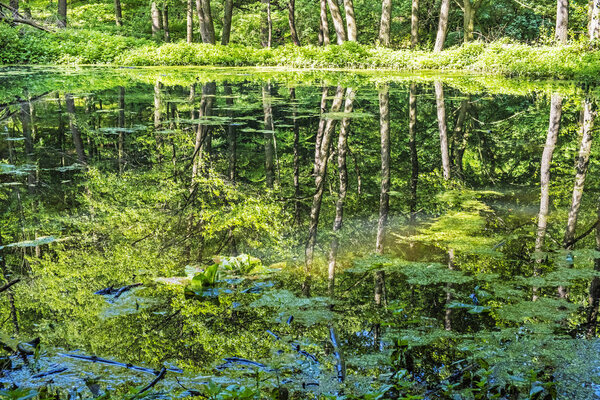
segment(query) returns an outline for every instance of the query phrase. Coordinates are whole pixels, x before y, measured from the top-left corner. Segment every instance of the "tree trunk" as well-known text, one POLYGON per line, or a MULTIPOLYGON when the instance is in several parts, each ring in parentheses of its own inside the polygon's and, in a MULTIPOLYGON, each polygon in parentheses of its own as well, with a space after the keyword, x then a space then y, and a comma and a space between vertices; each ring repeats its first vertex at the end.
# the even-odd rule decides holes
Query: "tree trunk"
POLYGON ((414 83, 410 85, 409 94, 409 144, 411 163, 410 197, 409 203, 410 215, 410 225, 414 226, 416 222, 417 198, 417 192, 419 169, 416 141, 417 109, 416 85, 414 83))
POLYGON ((76 122, 75 113, 75 107, 74 100, 71 94, 67 93, 65 96, 66 109, 69 116, 69 123, 74 145, 77 153, 79 163, 85 165, 87 164, 86 157, 84 150, 83 143, 79 129, 76 122))
POLYGON ((337 1, 338 0, 327 0, 330 12, 333 22, 336 33, 337 39, 337 44, 339 45, 343 44, 346 40, 346 35, 344 23, 341 14, 337 1))
POLYGON ((225 0, 224 5, 224 9, 223 26, 221 40, 221 45, 228 45, 230 40, 232 20, 233 10, 233 0, 225 0))
POLYGON ((357 28, 354 10, 353 0, 344 0, 344 7, 345 11, 348 41, 352 41, 357 42, 357 28))
POLYGON ((157 153, 157 157, 159 164, 162 160, 162 138, 158 132, 161 128, 161 121, 162 117, 161 108, 161 84, 159 80, 156 80, 154 87, 154 104, 153 121, 154 125, 156 146, 157 153))
POLYGON ((419 17, 419 0, 412 0, 411 21, 411 49, 415 49, 418 44, 418 39, 419 17))
POLYGON ((186 39, 187 43, 192 43, 193 41, 193 0, 187 0, 186 19, 186 39))
MULTIPOLYGON (((576 173, 572 196, 572 200, 568 216, 567 225, 563 243, 563 247, 567 250, 572 250, 574 243, 579 211, 587 174, 592 144, 595 113, 592 109, 592 104, 587 98, 583 103, 582 137, 578 156, 576 160, 576 173)), ((560 298, 567 298, 567 291, 565 287, 559 286, 558 291, 560 298)))
POLYGON ((590 15, 590 21, 588 29, 589 38, 591 41, 600 39, 600 0, 591 0, 589 13, 590 15))
POLYGON ((451 177, 450 160, 449 158, 448 143, 446 116, 443 84, 439 81, 435 81, 435 87, 437 116, 439 129, 442 165, 443 177, 447 182, 451 177))
POLYGON ((474 17, 476 10, 471 4, 471 0, 464 0, 463 4, 464 4, 463 26, 464 32, 464 43, 466 43, 473 40, 474 36, 473 34, 474 30, 474 17))
POLYGON ((379 44, 383 46, 389 47, 390 43, 391 16, 392 8, 392 0, 382 0, 382 11, 380 23, 379 38, 379 44))
POLYGON ((199 21, 200 29, 203 43, 211 44, 215 44, 215 34, 211 8, 210 5, 210 0, 196 0, 196 9, 199 21))
POLYGON ((377 253, 382 254, 384 250, 385 232, 387 223, 389 207, 390 173, 390 126, 389 103, 389 87, 386 86, 380 90, 379 95, 380 125, 381 147, 381 180, 380 203, 378 226, 377 232, 376 247, 377 253))
MULTIPOLYGON (((336 264, 339 245, 339 233, 342 227, 343 221, 343 215, 344 205, 347 193, 348 181, 348 176, 346 159, 347 149, 347 139, 349 132, 350 118, 343 118, 341 122, 337 148, 338 162, 339 191, 336 203, 336 210, 333 228, 333 237, 330 250, 328 275, 329 281, 329 292, 334 293, 336 264)), ((346 91, 346 98, 344 112, 347 115, 352 113, 355 94, 349 87, 346 91)))
POLYGON ((122 26, 122 13, 121 0, 114 0, 115 8, 115 16, 116 26, 122 26))
MULTIPOLYGON (((547 227, 547 222, 549 210, 550 169, 560 127, 562 111, 562 97, 557 94, 553 94, 551 100, 550 119, 548 132, 542 156, 540 172, 540 189, 541 195, 535 246, 535 251, 537 254, 533 271, 535 276, 539 275, 541 264, 544 258, 540 254, 544 248, 544 244, 547 227)), ((533 287, 533 300, 537 299, 537 288, 533 287)))
POLYGON ((434 48, 434 52, 442 52, 446 38, 448 26, 449 13, 450 5, 450 0, 442 0, 440 11, 439 21, 437 33, 436 40, 434 48))
POLYGON ((67 0, 58 0, 57 4, 58 6, 58 27, 61 28, 66 28, 67 24, 67 0))
POLYGON ((320 18, 319 41, 319 45, 325 46, 329 45, 330 41, 329 34, 329 30, 327 16, 327 0, 320 0, 320 18))
POLYGON ((125 113, 125 88, 121 85, 119 96, 119 110, 118 125, 121 129, 119 130, 118 145, 118 164, 119 172, 122 173, 124 168, 124 141, 125 113))
MULTIPOLYGON (((309 229, 309 235, 305 251, 306 271, 309 272, 313 261, 314 249, 316 242, 320 211, 324 189, 327 170, 327 162, 329 157, 331 138, 337 122, 335 119, 327 119, 324 129, 322 138, 319 148, 316 150, 319 155, 315 168, 315 192, 312 203, 310 216, 309 229)), ((340 86, 338 86, 331 108, 331 112, 339 112, 343 101, 344 89, 340 86)))
POLYGON ((274 149, 273 145, 274 127, 271 99, 271 84, 266 84, 262 86, 262 95, 264 118, 264 125, 265 155, 265 168, 266 184, 268 188, 272 189, 274 181, 274 149))
POLYGON ((261 33, 261 41, 262 47, 271 48, 272 44, 272 29, 271 6, 271 0, 261 0, 263 7, 263 13, 261 33))
POLYGON ((288 20, 290 31, 291 39, 293 43, 297 46, 300 46, 301 44, 297 33, 295 21, 295 0, 288 0, 288 20))
POLYGON ((160 14, 156 2, 153 1, 151 4, 151 12, 152 32, 152 36, 155 37, 157 36, 160 30, 160 14))
POLYGON ((557 0, 556 28, 555 35, 555 40, 562 44, 566 44, 568 39, 568 30, 569 8, 569 0, 557 0))
POLYGON ((162 23, 164 35, 164 38, 165 42, 170 42, 170 38, 169 19, 168 6, 165 6, 162 13, 162 23))

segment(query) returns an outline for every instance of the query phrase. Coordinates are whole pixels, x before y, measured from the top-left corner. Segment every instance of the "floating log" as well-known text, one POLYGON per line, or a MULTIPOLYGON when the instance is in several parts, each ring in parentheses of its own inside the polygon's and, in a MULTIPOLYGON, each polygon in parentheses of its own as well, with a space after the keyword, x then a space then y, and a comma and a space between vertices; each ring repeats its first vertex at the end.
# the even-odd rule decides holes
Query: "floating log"
MULTIPOLYGON (((90 362, 99 363, 116 366, 147 373, 152 374, 158 376, 160 373, 160 371, 149 368, 138 366, 131 364, 127 364, 111 360, 105 359, 95 356, 87 356, 75 354, 68 354, 58 353, 59 356, 77 359, 90 362)), ((167 371, 172 372, 179 373, 183 373, 183 370, 176 368, 168 368, 167 371)))

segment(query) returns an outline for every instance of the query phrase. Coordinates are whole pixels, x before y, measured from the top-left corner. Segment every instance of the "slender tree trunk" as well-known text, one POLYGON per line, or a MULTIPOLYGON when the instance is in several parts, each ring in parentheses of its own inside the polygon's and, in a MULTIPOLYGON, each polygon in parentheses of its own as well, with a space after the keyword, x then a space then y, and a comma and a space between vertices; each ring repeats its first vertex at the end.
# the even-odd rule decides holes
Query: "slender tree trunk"
POLYGON ((589 5, 590 9, 589 13, 590 17, 590 20, 588 28, 588 35, 590 40, 596 40, 600 39, 600 0, 591 0, 589 5))
POLYGON ((114 0, 115 8, 115 16, 116 26, 122 26, 122 13, 121 0, 114 0))
POLYGON ((119 130, 118 145, 118 164, 119 172, 122 173, 124 168, 124 139, 125 131, 124 133, 125 121, 125 89, 122 85, 120 88, 119 101, 119 110, 118 125, 121 129, 119 130))
POLYGON ((159 10, 157 4, 153 1, 151 4, 151 12, 152 32, 152 36, 155 37, 157 36, 160 30, 160 15, 159 10))
POLYGON ((418 44, 418 39, 419 17, 419 0, 412 0, 411 19, 411 49, 415 49, 418 44))
POLYGON ((337 44, 339 45, 343 44, 346 40, 346 35, 344 23, 341 14, 337 1, 338 0, 327 0, 330 12, 336 33, 337 39, 337 44))
MULTIPOLYGON (((25 153, 27 164, 33 164, 34 162, 32 158, 34 155, 34 147, 32 135, 32 122, 31 113, 29 109, 29 104, 25 103, 21 103, 20 118, 23 136, 24 137, 25 153)), ((27 176, 27 187, 29 194, 33 194, 36 184, 36 171, 30 171, 27 176)))
MULTIPOLYGON (((586 176, 588 169, 593 136, 593 128, 595 115, 590 100, 586 99, 583 103, 582 137, 578 156, 576 160, 576 173, 572 196, 572 200, 568 216, 567 225, 563 243, 563 247, 567 250, 572 250, 575 238, 578 216, 584 189, 586 176)), ((567 289, 563 286, 559 286, 558 291, 560 298, 567 298, 567 289)))
POLYGON ((264 118, 265 159, 265 167, 266 183, 268 188, 272 189, 274 181, 274 147, 273 143, 274 129, 273 115, 271 101, 271 84, 266 84, 262 86, 262 95, 264 118))
POLYGON ((290 31, 291 39, 293 43, 297 46, 300 46, 301 44, 297 33, 295 19, 295 0, 288 0, 288 20, 290 31))
MULTIPOLYGON (((19 330, 18 316, 13 293, 13 288, 9 288, 6 293, 9 301, 10 307, 10 311, 11 317, 16 334, 19 334, 20 328, 19 330)), ((0 270, 5 280, 8 281, 10 280, 9 272, 6 264, 5 253, 3 249, 4 244, 2 235, 2 231, 0 229, 0 270)))
POLYGON ((262 46, 267 48, 271 48, 272 44, 272 29, 271 6, 271 0, 261 0, 263 7, 263 16, 261 34, 261 42, 262 46))
POLYGON ((161 97, 161 84, 159 80, 156 80, 154 87, 154 107, 153 120, 154 124, 155 136, 157 155, 158 163, 162 162, 162 139, 158 131, 160 131, 162 126, 161 119, 162 121, 162 112, 161 108, 162 104, 161 97))
POLYGON ((354 10, 353 0, 344 0, 344 7, 345 11, 348 41, 352 41, 357 42, 357 28, 354 10))
POLYGON ((58 0, 57 4, 58 6, 58 27, 61 28, 66 28, 67 24, 67 0, 58 0))
MULTIPOLYGON (((444 327, 446 331, 452 331, 452 319, 451 321, 452 310, 449 306, 452 300, 452 292, 451 294, 452 286, 449 282, 446 285, 446 297, 445 304, 444 327)), ((455 254, 454 249, 448 249, 448 270, 455 270, 454 262, 455 254)))
MULTIPOLYGON (((330 250, 328 275, 329 281, 329 292, 333 293, 335 282, 336 264, 339 245, 339 233, 342 227, 343 221, 343 215, 344 205, 347 193, 348 181, 348 176, 346 159, 347 149, 347 139, 349 132, 350 118, 343 118, 341 122, 337 148, 338 162, 339 191, 336 203, 336 209, 335 218, 333 226, 333 237, 330 250)), ((346 98, 344 110, 344 114, 351 114, 353 110, 353 103, 355 94, 349 87, 346 91, 346 98)))
POLYGON ((192 43, 193 41, 193 0, 187 0, 186 19, 186 39, 187 43, 192 43))
POLYGON ((442 164, 443 178, 447 181, 450 179, 451 175, 450 163, 448 147, 448 140, 445 105, 443 85, 441 81, 436 81, 435 84, 436 101, 437 115, 439 129, 442 164))
MULTIPOLYGON (((305 251, 306 265, 306 271, 309 272, 313 261, 314 250, 316 243, 318 224, 327 170, 327 163, 330 151, 330 146, 332 135, 335 130, 336 123, 336 119, 327 119, 318 151, 319 157, 316 164, 315 171, 315 191, 311 208, 309 227, 309 235, 305 251)), ((331 112, 339 112, 343 101, 344 91, 342 87, 338 86, 335 96, 332 103, 331 112)))
POLYGON ((314 172, 315 176, 317 172, 317 168, 321 154, 320 155, 321 147, 321 143, 327 121, 323 116, 327 111, 327 98, 329 94, 329 88, 325 86, 323 88, 321 100, 320 105, 320 117, 319 124, 316 137, 315 138, 315 149, 314 168, 314 172))
MULTIPOLYGON (((547 222, 549 211, 550 168, 557 140, 560 127, 562 111, 562 97, 557 94, 553 94, 551 100, 550 119, 546 142, 542 156, 540 172, 540 188, 541 193, 535 247, 535 251, 538 255, 536 257, 533 274, 537 277, 540 273, 540 268, 544 258, 540 254, 544 249, 544 244, 547 227, 547 222)), ((537 300, 537 288, 533 287, 533 299, 537 300)))
MULTIPOLYGON (((590 287, 589 298, 590 310, 589 308, 588 318, 587 337, 591 338, 595 336, 599 311, 600 297, 600 278, 597 276, 593 278, 590 287)), ((600 223, 596 228, 595 236, 596 240, 596 251, 600 253, 600 223)), ((594 264, 594 269, 596 272, 600 272, 600 257, 596 256, 594 264)), ((600 200, 599 198, 597 210, 597 216, 600 221, 600 200)))
POLYGON ((462 100, 454 131, 453 138, 453 156, 452 158, 457 171, 462 174, 462 163, 464 150, 463 149, 463 142, 465 134, 465 125, 466 117, 468 112, 469 104, 469 100, 467 99, 462 100))
POLYGON ((319 41, 319 45, 325 46, 329 45, 330 41, 329 34, 329 30, 327 16, 327 0, 320 0, 320 20, 319 41))
POLYGON ((376 252, 382 255, 384 250, 385 232, 387 223, 389 207, 390 173, 390 126, 389 103, 389 87, 386 86, 380 90, 379 95, 380 125, 381 147, 381 181, 380 204, 376 244, 376 252))
POLYGON ((65 96, 66 109, 69 116, 69 123, 74 145, 77 153, 79 163, 85 165, 87 164, 86 157, 84 150, 83 143, 79 129, 76 122, 75 113, 75 107, 74 100, 71 94, 67 93, 65 96))
POLYGON ((165 5, 162 14, 162 23, 164 35, 164 38, 165 42, 170 42, 169 16, 168 7, 168 6, 165 5))
POLYGON ((224 5, 224 9, 223 26, 221 40, 221 45, 228 45, 230 40, 232 22, 233 8, 233 0, 225 0, 224 5))
POLYGON ((389 47, 390 43, 391 16, 392 8, 392 0, 382 0, 382 11, 380 23, 380 27, 378 40, 380 45, 384 46, 389 47))
POLYGON ((417 192, 419 169, 416 141, 417 113, 417 92, 416 86, 414 83, 410 85, 409 94, 409 144, 411 163, 410 197, 409 203, 410 215, 410 225, 414 226, 416 222, 417 200, 417 192))
POLYGON ((473 31, 474 33, 474 17, 476 10, 472 5, 470 0, 464 0, 463 3, 464 4, 463 9, 464 13, 463 17, 464 23, 463 21, 464 37, 464 43, 466 43, 473 40, 474 36, 473 31))
POLYGON ((568 39, 568 31, 569 9, 569 0, 557 0, 557 12, 556 21, 555 40, 562 44, 566 44, 568 39))
POLYGON ((443 50, 448 28, 448 24, 450 4, 450 0, 442 0, 440 9, 440 13, 437 33, 436 40, 434 48, 434 52, 440 52, 443 50))
POLYGON ((234 104, 232 89, 230 84, 227 81, 224 85, 224 91, 226 98, 226 104, 228 109, 227 114, 229 118, 229 123, 227 129, 228 145, 229 149, 228 151, 229 165, 228 174, 230 181, 234 182, 236 179, 237 155, 237 133, 233 122, 234 114, 232 108, 234 104))

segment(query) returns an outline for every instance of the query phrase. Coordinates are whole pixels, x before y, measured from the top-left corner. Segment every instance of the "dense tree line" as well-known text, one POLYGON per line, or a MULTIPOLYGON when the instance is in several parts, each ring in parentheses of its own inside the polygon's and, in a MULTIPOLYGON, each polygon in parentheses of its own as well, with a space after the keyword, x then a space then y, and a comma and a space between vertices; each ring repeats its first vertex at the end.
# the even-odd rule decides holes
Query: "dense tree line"
POLYGON ((114 14, 111 21, 123 35, 147 35, 166 42, 184 40, 190 43, 195 42, 226 45, 230 42, 268 47, 290 43, 300 46, 307 44, 341 44, 347 41, 373 45, 430 48, 440 52, 446 46, 479 39, 488 41, 506 37, 527 42, 539 42, 552 38, 559 43, 585 38, 596 40, 600 35, 600 5, 598 0, 538 0, 527 2, 516 0, 463 0, 455 2, 448 0, 384 0, 380 2, 344 0, 319 0, 319 6, 306 0, 221 0, 156 0, 149 2, 137 0, 99 0, 86 4, 76 1, 59 0, 55 3, 19 0, 11 0, 7 5, 0 1, 1 18, 14 22, 33 21, 39 18, 54 19, 57 26, 63 28, 72 25, 68 19, 72 13, 78 27, 91 27, 95 29, 111 29, 98 23, 91 18, 103 19, 106 15, 96 16, 94 10, 114 14))

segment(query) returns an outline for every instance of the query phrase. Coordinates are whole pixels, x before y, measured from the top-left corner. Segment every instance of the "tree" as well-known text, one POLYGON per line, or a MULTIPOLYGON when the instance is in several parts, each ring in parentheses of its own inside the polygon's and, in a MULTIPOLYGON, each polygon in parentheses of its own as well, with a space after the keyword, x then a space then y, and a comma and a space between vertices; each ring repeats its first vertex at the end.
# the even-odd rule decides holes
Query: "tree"
POLYGON ((466 43, 474 39, 474 22, 476 14, 483 2, 483 0, 475 0, 472 4, 472 0, 464 0, 462 9, 464 18, 463 26, 464 34, 464 42, 466 43))
POLYGON ((228 45, 230 40, 231 28, 232 24, 233 8, 233 0, 225 0, 224 5, 223 30, 222 28, 221 43, 223 45, 228 45))
POLYGON ((336 33, 337 39, 337 44, 339 45, 343 44, 346 40, 346 34, 344 24, 340 10, 336 0, 327 0, 330 12, 333 22, 336 33))
POLYGON ((596 40, 600 39, 600 0, 591 0, 589 4, 589 10, 590 20, 588 30, 588 35, 590 40, 596 40))
POLYGON ((58 6, 58 27, 61 28, 66 28, 67 24, 67 0, 58 0, 57 4, 58 6))
POLYGON ((122 26, 122 13, 121 0, 114 0, 115 8, 115 16, 116 26, 122 26))
POLYGON ((440 9, 440 13, 437 33, 436 40, 434 48, 434 52, 442 52, 446 38, 448 26, 449 13, 450 5, 450 0, 442 0, 440 9))
POLYGON ((382 11, 380 23, 379 36, 379 44, 385 46, 389 46, 390 44, 391 15, 392 9, 392 0, 382 0, 382 11))
POLYGON ((186 39, 187 43, 192 43, 193 41, 193 0, 187 0, 186 17, 186 39))
POLYGON ((568 30, 569 8, 569 0, 557 0, 556 25, 555 33, 555 37, 556 41, 562 44, 566 44, 568 39, 568 30))
POLYGON ((169 43, 170 39, 169 16, 169 12, 168 5, 164 5, 164 7, 162 11, 162 22, 164 37, 164 41, 169 43))
POLYGON ((199 21, 200 28, 202 40, 203 43, 212 44, 216 44, 214 25, 213 21, 211 8, 210 4, 210 0, 196 0, 196 9, 199 21))
POLYGON ((419 0, 412 0, 411 15, 411 49, 415 49, 418 44, 418 39, 419 17, 419 0))
POLYGON ((319 35, 318 39, 319 45, 325 46, 329 45, 330 41, 329 34, 329 30, 327 16, 327 0, 320 0, 320 22, 319 35))
POLYGON ((344 5, 346 20, 348 41, 357 41, 357 28, 354 9, 353 0, 344 0, 344 5))
POLYGON ((271 48, 272 44, 272 27, 271 4, 271 0, 261 0, 263 7, 263 16, 261 34, 261 42, 263 47, 271 48))
POLYGON ((154 0, 151 4, 151 14, 152 32, 152 36, 155 37, 159 33, 161 25, 160 17, 160 13, 156 2, 154 0))
POLYGON ((291 39, 293 43, 297 46, 300 46, 301 44, 297 33, 295 19, 295 0, 289 0, 288 3, 288 22, 290 30, 291 39))

